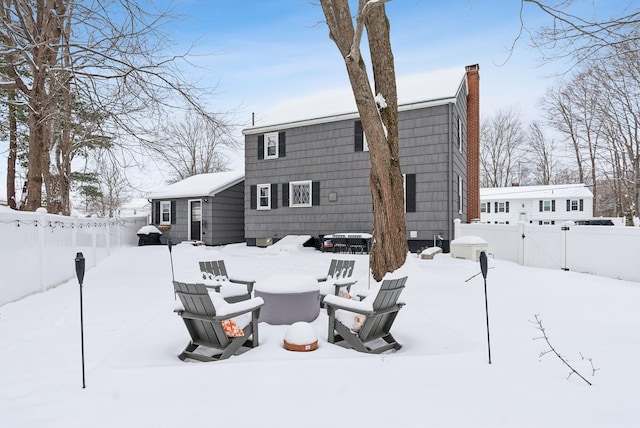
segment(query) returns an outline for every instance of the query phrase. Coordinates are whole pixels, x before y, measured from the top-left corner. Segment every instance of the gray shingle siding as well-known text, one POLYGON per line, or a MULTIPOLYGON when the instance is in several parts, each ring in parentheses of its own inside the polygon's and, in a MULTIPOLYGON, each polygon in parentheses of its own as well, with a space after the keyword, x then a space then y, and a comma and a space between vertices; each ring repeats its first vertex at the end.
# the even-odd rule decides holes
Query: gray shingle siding
MULTIPOLYGON (((245 134, 245 237, 250 244, 257 238, 281 238, 290 234, 306 234, 317 236, 338 232, 372 232, 372 201, 369 186, 369 152, 355 150, 354 119, 299 126, 283 127, 286 137, 286 158, 259 160, 257 154, 258 134, 245 134), (284 182, 311 180, 320 182, 320 205, 301 208, 282 206, 282 191, 278 193, 278 208, 270 210, 250 209, 251 185, 270 183, 281 187, 284 182), (334 202, 328 202, 331 193, 337 198, 334 202)), ((462 154, 458 151, 457 118, 462 117, 463 136, 466 131, 466 90, 459 93, 457 102, 399 112, 399 125, 401 167, 404 174, 416 174, 416 212, 406 213, 407 232, 416 231, 418 241, 432 240, 435 233, 442 233, 447 240, 451 238, 453 219, 460 218, 465 222, 466 202, 463 197, 463 215, 458 214, 458 175, 466 182, 466 143, 462 154)))

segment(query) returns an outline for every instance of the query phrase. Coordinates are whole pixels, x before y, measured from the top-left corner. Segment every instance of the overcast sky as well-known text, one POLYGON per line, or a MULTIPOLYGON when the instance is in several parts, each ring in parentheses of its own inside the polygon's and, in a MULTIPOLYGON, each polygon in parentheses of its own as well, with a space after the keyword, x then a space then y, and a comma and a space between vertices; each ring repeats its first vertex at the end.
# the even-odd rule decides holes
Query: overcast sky
MULTIPOLYGON (((250 126, 253 112, 258 121, 268 121, 273 111, 297 98, 304 98, 312 104, 315 95, 340 87, 347 87, 348 81, 344 64, 333 42, 329 39, 321 8, 308 0, 239 1, 235 0, 174 0, 173 10, 183 18, 169 27, 172 36, 178 43, 177 49, 183 49, 194 43, 192 62, 199 67, 187 72, 202 85, 216 88, 216 96, 209 101, 209 108, 214 111, 236 110, 235 120, 240 128, 250 126)), ((497 109, 512 107, 519 110, 524 123, 540 117, 535 104, 558 78, 549 78, 567 69, 567 64, 540 65, 540 56, 530 45, 528 35, 523 36, 510 54, 510 49, 520 31, 520 0, 393 0, 386 4, 390 25, 397 77, 473 64, 480 64, 481 88, 481 116, 492 115, 497 109)), ((628 1, 620 0, 585 1, 579 3, 581 16, 591 16, 594 12, 601 16, 617 14, 628 1)), ((533 6, 526 5, 523 12, 526 24, 531 31, 550 21, 533 6)), ((6 176, 6 151, 0 160, 0 170, 3 196, 6 176)), ((239 152, 233 158, 232 167, 243 169, 242 156, 239 152)), ((6 142, 0 145, 0 150, 6 150, 6 142)))

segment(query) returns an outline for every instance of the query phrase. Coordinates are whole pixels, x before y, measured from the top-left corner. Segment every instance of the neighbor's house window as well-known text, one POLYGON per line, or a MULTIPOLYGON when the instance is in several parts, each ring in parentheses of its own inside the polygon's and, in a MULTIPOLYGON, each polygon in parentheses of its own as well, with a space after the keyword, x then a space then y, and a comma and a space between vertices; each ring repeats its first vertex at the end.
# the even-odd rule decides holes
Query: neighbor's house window
POLYGON ((491 212, 490 207, 491 207, 491 203, 489 202, 482 202, 480 207, 481 213, 489 213, 491 212))
POLYGON ((504 201, 506 202, 495 202, 494 205, 494 212, 497 213, 509 213, 509 201, 504 201))
POLYGON ((269 159, 278 158, 278 132, 271 133, 265 134, 265 144, 264 151, 265 149, 264 158, 269 159))
POLYGON ((171 201, 160 201, 160 224, 162 225, 171 224, 171 201))
POLYGON ((572 200, 567 200, 567 211, 583 211, 584 209, 583 199, 576 199, 572 200))
POLYGON ((312 206, 311 194, 312 188, 312 181, 298 181, 289 183, 290 207, 308 207, 312 206))
POLYGON ((257 190, 257 202, 258 200, 257 209, 260 210, 266 210, 271 209, 271 184, 260 184, 256 186, 257 190))
POLYGON ((539 203, 539 211, 542 212, 555 212, 555 200, 540 200, 539 203))

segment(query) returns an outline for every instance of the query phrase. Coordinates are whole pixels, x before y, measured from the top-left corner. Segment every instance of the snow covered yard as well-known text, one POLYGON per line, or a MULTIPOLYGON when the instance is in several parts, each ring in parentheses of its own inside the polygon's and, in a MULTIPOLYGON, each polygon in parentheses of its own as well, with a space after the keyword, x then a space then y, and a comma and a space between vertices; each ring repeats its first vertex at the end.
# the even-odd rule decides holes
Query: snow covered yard
MULTIPOLYGON (((78 283, 75 279, 55 289, 0 307, 0 427, 174 427, 178 425, 284 427, 366 426, 381 427, 632 427, 640 424, 640 284, 568 272, 526 268, 498 260, 489 259, 488 290, 493 364, 488 365, 483 283, 481 275, 464 282, 479 271, 479 264, 441 254, 433 260, 421 260, 411 254, 402 270, 410 277, 401 299, 406 302, 391 330, 403 347, 400 351, 376 356, 362 354, 326 342, 327 318, 324 309, 312 324, 319 339, 319 349, 301 354, 284 350, 282 342, 287 326, 259 325, 260 346, 224 361, 211 363, 183 362, 176 358, 190 339, 183 322, 176 314, 168 250, 163 246, 124 248, 84 275, 84 312, 86 388, 82 390, 78 283), (532 322, 538 313, 553 344, 594 386, 574 375, 553 355, 538 356, 547 348, 532 322), (595 377, 588 361, 581 359, 580 354, 593 360, 595 377)), ((367 287, 367 255, 334 255, 303 248, 278 251, 238 245, 211 248, 180 245, 173 248, 175 279, 192 282, 199 275, 198 261, 224 259, 230 274, 259 280, 287 272, 320 275, 326 273, 331 257, 356 258, 355 273, 359 287, 367 287)))

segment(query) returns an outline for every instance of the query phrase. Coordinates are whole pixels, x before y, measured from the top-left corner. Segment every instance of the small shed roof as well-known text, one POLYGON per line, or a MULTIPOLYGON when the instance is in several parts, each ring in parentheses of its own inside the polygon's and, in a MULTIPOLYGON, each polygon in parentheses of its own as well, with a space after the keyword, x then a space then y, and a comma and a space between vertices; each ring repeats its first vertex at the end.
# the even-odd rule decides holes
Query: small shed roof
POLYGON ((215 173, 201 174, 189 177, 181 181, 174 183, 159 191, 148 195, 148 199, 169 199, 208 196, 212 196, 226 189, 243 181, 244 179, 244 171, 228 171, 215 173))
POLYGON ((490 188, 484 188, 480 189, 480 195, 482 201, 488 199, 495 200, 536 199, 580 198, 593 198, 593 194, 585 184, 564 184, 560 185, 521 186, 490 188))

